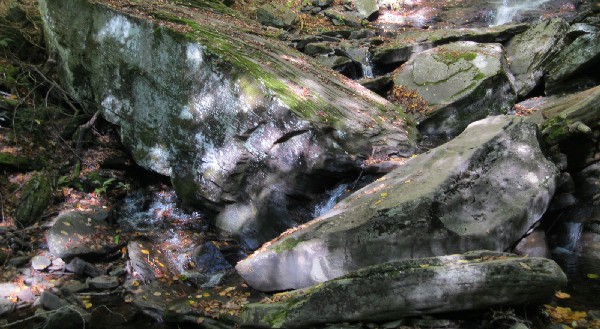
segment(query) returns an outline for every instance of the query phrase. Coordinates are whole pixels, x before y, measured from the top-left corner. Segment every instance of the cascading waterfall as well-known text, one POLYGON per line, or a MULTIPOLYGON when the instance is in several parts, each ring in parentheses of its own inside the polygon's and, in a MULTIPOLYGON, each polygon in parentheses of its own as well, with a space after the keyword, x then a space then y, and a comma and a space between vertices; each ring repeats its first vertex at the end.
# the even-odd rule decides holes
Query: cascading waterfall
POLYGON ((536 9, 541 5, 549 1, 550 0, 532 0, 528 1, 516 0, 503 0, 502 5, 498 6, 495 22, 490 26, 496 26, 511 23, 517 14, 521 12, 536 9))
POLYGON ((368 49, 366 49, 366 53, 362 61, 360 62, 362 70, 363 78, 374 78, 373 68, 372 66, 371 59, 371 55, 368 49))
POLYGON ((337 186, 327 194, 330 196, 325 200, 317 205, 313 213, 313 217, 318 217, 324 214, 333 208, 335 205, 341 198, 346 191, 348 184, 344 183, 337 186))

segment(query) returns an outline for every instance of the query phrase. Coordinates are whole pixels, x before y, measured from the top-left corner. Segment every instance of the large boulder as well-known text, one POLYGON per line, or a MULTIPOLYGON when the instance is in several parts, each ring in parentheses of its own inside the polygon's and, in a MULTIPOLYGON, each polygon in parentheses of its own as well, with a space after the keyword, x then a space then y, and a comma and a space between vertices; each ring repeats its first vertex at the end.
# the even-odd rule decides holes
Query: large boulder
POLYGON ((394 75, 394 86, 404 87, 418 92, 429 104, 429 108, 413 113, 420 131, 427 135, 436 135, 442 137, 449 137, 457 135, 470 123, 490 115, 505 114, 510 110, 516 98, 512 82, 513 78, 510 74, 500 44, 481 44, 465 41, 449 44, 425 51, 415 58, 405 63, 394 75))
POLYGON ((568 25, 563 19, 554 19, 540 22, 534 25, 525 32, 510 40, 506 48, 506 54, 509 62, 510 68, 515 77, 515 88, 519 96, 524 97, 536 87, 542 78, 544 71, 544 67, 561 48, 563 45, 563 39, 568 29, 568 25))
POLYGON ((517 304, 548 299, 562 286, 566 285, 567 279, 560 267, 552 260, 541 258, 524 258, 504 253, 479 251, 467 254, 397 261, 368 267, 345 276, 308 289, 279 294, 276 299, 246 305, 241 314, 242 324, 253 327, 280 328, 297 328, 329 323, 386 321, 424 314, 481 309, 498 305, 517 304))
POLYGON ((553 60, 548 64, 545 82, 546 94, 556 94, 588 88, 600 84, 600 77, 596 68, 600 62, 600 31, 597 29, 592 29, 593 32, 581 34, 571 43, 561 50, 553 60))
POLYGON ((297 22, 298 16, 288 8, 283 5, 268 3, 259 7, 256 12, 257 18, 261 24, 280 28, 289 29, 297 22))
POLYGON ((131 151, 138 164, 171 178, 178 195, 186 206, 203 206, 212 211, 217 226, 242 237, 244 244, 252 248, 298 222, 309 218, 299 211, 313 195, 321 191, 339 175, 358 170, 361 162, 372 154, 375 158, 411 154, 414 148, 414 131, 399 109, 375 94, 334 74, 326 73, 310 59, 280 42, 254 22, 244 20, 234 11, 214 1, 195 1, 191 8, 176 1, 144 1, 133 7, 110 8, 111 2, 80 0, 51 1, 41 0, 40 4, 49 50, 58 54, 62 82, 66 90, 83 102, 99 104, 104 118, 120 127, 121 140, 131 151))
POLYGON ((364 267, 394 260, 442 255, 481 249, 503 251, 515 244, 543 214, 554 192, 557 172, 555 165, 545 158, 538 143, 536 125, 522 118, 506 116, 495 116, 472 124, 460 135, 448 143, 410 160, 404 165, 338 203, 334 209, 310 222, 283 234, 237 264, 236 269, 252 287, 260 290, 271 291, 306 287, 335 278, 364 267))

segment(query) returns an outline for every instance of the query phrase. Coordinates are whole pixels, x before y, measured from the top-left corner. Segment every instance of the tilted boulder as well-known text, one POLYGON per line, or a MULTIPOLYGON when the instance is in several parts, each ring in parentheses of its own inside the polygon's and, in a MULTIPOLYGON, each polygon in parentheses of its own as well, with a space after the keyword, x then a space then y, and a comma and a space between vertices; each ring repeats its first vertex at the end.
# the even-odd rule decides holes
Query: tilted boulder
POLYGON ((300 212, 313 193, 321 191, 334 176, 358 170, 361 162, 369 156, 384 157, 400 154, 410 155, 414 148, 414 130, 397 107, 354 83, 324 70, 313 61, 268 35, 256 23, 240 18, 238 13, 214 1, 195 1, 187 6, 175 1, 146 1, 117 9, 110 7, 111 1, 66 0, 54 1, 41 0, 40 5, 49 50, 58 54, 61 78, 65 89, 84 103, 99 104, 104 118, 120 127, 121 139, 141 166, 170 177, 183 203, 212 210, 217 226, 240 236, 248 247, 255 247, 309 216, 300 212))
POLYGON ((553 19, 537 23, 525 32, 510 40, 506 48, 509 65, 511 71, 515 77, 515 88, 519 96, 524 97, 529 93, 539 84, 544 72, 544 67, 561 48, 564 45, 563 40, 568 28, 568 24, 562 19, 553 19))
POLYGON ((512 83, 513 77, 508 71, 501 44, 481 44, 465 41, 453 43, 428 50, 403 65, 394 76, 394 86, 403 86, 411 90, 417 91, 430 106, 426 109, 420 109, 414 113, 420 131, 427 135, 436 135, 442 137, 451 137, 457 135, 470 123, 490 115, 505 114, 510 110, 516 99, 516 95, 512 83))
POLYGON ((404 165, 338 203, 333 210, 297 228, 286 232, 237 264, 236 268, 249 285, 259 290, 272 291, 301 288, 336 278, 363 267, 395 260, 465 252, 471 250, 484 249, 502 251, 516 243, 541 216, 545 211, 554 191, 557 172, 555 165, 544 157, 538 143, 536 125, 518 117, 496 116, 473 123, 460 135, 448 143, 410 160, 404 165))

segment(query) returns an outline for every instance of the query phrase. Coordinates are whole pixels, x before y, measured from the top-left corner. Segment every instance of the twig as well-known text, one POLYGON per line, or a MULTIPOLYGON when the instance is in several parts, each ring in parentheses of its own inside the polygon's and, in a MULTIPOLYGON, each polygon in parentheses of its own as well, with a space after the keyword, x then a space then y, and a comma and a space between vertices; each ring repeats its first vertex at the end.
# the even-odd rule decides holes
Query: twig
POLYGON ((96 111, 90 120, 86 123, 79 126, 78 141, 77 139, 76 150, 76 154, 78 158, 80 158, 81 150, 81 144, 83 140, 83 137, 85 134, 95 123, 99 114, 99 111, 96 111))
MULTIPOLYGON (((42 313, 36 314, 32 316, 19 320, 9 323, 0 326, 0 328, 6 328, 32 320, 39 317, 44 317, 47 315, 53 316, 54 315, 60 311, 64 309, 70 309, 78 313, 81 317, 83 321, 84 325, 83 327, 85 328, 85 324, 86 322, 84 317, 79 310, 78 310, 71 305, 67 305, 69 306, 64 306, 55 310, 49 311, 42 313)), ((47 323, 47 321, 45 326, 44 324, 44 328, 46 327, 47 323)))

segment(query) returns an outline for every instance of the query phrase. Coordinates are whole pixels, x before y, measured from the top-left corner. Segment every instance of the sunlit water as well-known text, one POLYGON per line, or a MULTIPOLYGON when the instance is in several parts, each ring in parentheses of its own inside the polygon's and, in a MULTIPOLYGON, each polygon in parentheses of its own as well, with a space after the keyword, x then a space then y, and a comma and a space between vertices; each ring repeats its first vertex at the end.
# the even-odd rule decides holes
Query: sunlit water
POLYGON ((530 10, 538 9, 542 5, 550 0, 531 0, 527 1, 521 0, 503 0, 502 5, 498 6, 495 22, 490 26, 496 26, 505 24, 513 22, 513 21, 517 14, 530 10))
POLYGON ((327 193, 328 197, 316 206, 313 213, 313 217, 318 217, 324 214, 333 208, 341 199, 344 195, 348 187, 348 183, 344 183, 337 186, 332 190, 327 193))

